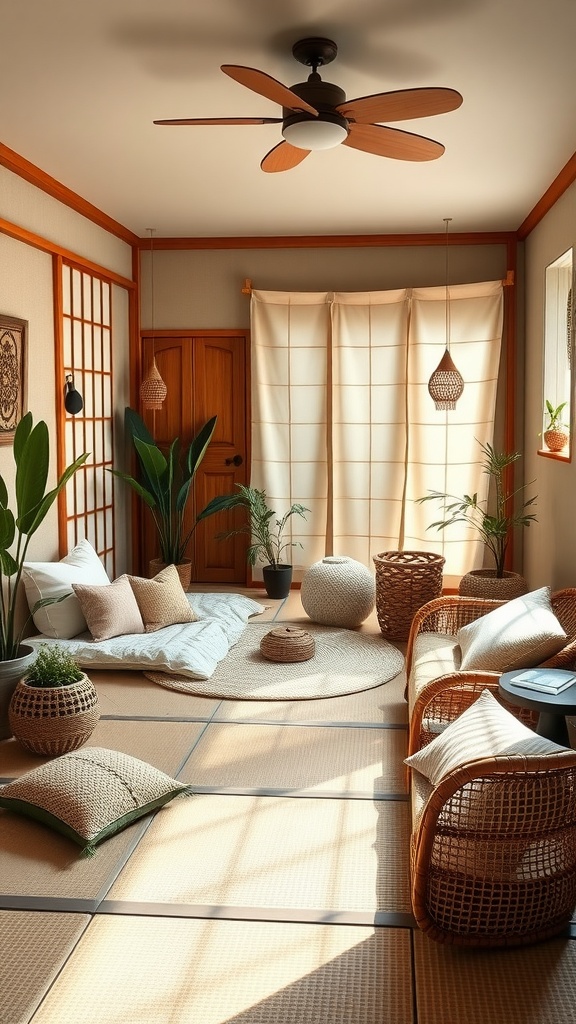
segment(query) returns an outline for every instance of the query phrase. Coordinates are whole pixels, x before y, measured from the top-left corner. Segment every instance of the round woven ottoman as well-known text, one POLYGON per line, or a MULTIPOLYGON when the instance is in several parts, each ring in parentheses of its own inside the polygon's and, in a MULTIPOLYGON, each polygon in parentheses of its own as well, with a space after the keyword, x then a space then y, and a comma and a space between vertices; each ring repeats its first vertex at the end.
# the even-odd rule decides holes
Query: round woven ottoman
POLYGON ((349 557, 343 556, 328 556, 310 567, 305 573, 301 587, 301 603, 309 618, 320 624, 355 628, 361 624, 373 610, 375 603, 375 580, 370 570, 363 564, 349 557))
POLYGON ((287 626, 274 629, 267 633, 262 639, 260 645, 261 654, 270 661, 291 663, 305 661, 313 657, 315 653, 315 640, 308 632, 301 628, 292 626, 287 626))

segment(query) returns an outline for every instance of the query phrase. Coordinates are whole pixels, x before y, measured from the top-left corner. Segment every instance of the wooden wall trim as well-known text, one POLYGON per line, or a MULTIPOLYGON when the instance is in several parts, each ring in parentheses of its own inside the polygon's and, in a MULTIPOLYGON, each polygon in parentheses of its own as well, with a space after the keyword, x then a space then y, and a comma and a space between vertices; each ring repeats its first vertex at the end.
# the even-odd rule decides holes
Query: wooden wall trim
POLYGON ((517 237, 519 241, 523 241, 551 209, 568 188, 576 181, 576 153, 574 153, 543 195, 530 212, 517 230, 517 237))
MULTIPOLYGON (((446 237, 444 232, 437 233, 419 234, 303 236, 274 236, 202 237, 196 238, 164 237, 154 238, 154 249, 164 250, 259 249, 318 248, 385 247, 414 246, 446 246, 446 237)), ((516 238, 516 232, 478 232, 476 233, 454 233, 449 236, 449 245, 476 245, 507 244, 516 238)), ((150 248, 150 239, 140 238, 136 244, 141 250, 150 248)))
POLYGON ((131 290, 136 288, 136 282, 114 272, 107 268, 86 259, 60 246, 41 236, 35 234, 13 223, 0 218, 0 232, 6 235, 49 254, 59 256, 76 267, 87 271, 101 277, 110 282, 131 290))
POLYGON ((0 164, 105 230, 131 245, 137 244, 138 236, 63 184, 17 153, 0 142, 0 164))

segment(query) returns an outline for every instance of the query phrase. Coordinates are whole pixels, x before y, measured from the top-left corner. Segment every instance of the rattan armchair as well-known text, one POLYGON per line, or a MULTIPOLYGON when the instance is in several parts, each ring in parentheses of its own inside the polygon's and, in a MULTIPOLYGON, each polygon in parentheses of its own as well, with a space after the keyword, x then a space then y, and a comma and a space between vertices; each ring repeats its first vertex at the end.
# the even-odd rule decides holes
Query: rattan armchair
MULTIPOLYGON (((409 754, 413 753, 434 738, 441 726, 445 726, 472 704, 482 690, 488 688, 507 709, 526 724, 535 727, 537 720, 536 713, 510 705, 498 693, 499 672, 483 671, 451 672, 430 682, 417 697, 411 714, 409 738, 409 754)), ((419 635, 426 632, 455 636, 460 628, 505 603, 499 601, 451 595, 434 599, 418 610, 413 619, 407 646, 406 661, 407 677, 410 678, 416 641, 419 635)), ((546 667, 576 668, 576 588, 568 588, 552 593, 551 600, 553 610, 567 635, 566 644, 557 654, 543 663, 546 667)))
POLYGON ((576 750, 540 757, 514 757, 500 756, 464 766, 445 778, 429 795, 412 836, 411 859, 411 891, 413 911, 419 927, 436 941, 457 945, 490 947, 529 944, 555 935, 567 928, 576 902, 576 750))

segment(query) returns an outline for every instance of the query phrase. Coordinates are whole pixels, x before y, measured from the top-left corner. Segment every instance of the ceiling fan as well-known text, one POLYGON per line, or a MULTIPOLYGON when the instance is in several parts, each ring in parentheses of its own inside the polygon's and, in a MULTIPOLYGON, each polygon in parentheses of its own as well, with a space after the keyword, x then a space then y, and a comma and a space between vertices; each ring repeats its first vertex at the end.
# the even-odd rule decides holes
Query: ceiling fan
POLYGON ((282 117, 196 118, 155 120, 153 124, 172 125, 236 125, 281 124, 284 140, 267 153, 260 165, 263 171, 274 172, 289 170, 303 161, 311 151, 332 148, 340 144, 380 156, 409 161, 424 161, 439 158, 446 148, 440 143, 423 136, 383 125, 378 122, 398 121, 435 115, 453 110, 462 104, 462 96, 456 90, 434 87, 392 91, 347 100, 344 91, 336 85, 323 81, 316 69, 333 61, 338 53, 337 44, 329 39, 315 37, 300 40, 293 45, 292 52, 296 60, 313 69, 308 79, 289 88, 262 71, 238 65, 222 65, 221 70, 242 85, 282 106, 282 117))

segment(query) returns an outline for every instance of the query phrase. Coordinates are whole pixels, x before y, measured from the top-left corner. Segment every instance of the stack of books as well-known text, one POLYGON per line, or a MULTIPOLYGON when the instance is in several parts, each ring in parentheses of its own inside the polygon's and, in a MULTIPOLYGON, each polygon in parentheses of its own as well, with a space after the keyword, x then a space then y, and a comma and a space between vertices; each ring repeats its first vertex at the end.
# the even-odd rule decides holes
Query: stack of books
POLYGON ((556 695, 576 682, 576 674, 570 671, 560 670, 533 669, 524 671, 511 678, 511 683, 516 686, 541 692, 556 695))

